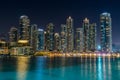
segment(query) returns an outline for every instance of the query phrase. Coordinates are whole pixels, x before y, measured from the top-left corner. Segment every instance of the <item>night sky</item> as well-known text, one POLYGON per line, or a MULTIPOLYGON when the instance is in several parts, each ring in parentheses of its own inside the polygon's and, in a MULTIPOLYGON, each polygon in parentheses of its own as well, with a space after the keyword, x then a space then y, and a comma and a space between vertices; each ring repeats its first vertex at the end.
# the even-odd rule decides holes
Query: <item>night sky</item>
MULTIPOLYGON (((6 32, 4 33, 7 33, 8 32, 11 26, 18 26, 19 24, 19 17, 22 15, 27 15, 30 19, 31 20, 31 24, 36 24, 42 28, 46 27, 46 25, 50 22, 51 22, 55 25, 56 29, 56 32, 60 30, 60 24, 65 24, 66 22, 66 18, 71 15, 74 20, 74 26, 75 28, 80 27, 82 27, 82 22, 85 17, 87 17, 89 18, 91 23, 97 23, 97 28, 99 32, 100 26, 99 28, 99 23, 100 19, 99 18, 101 13, 106 12, 107 12, 111 13, 112 21, 113 39, 113 43, 119 45, 120 45, 120 36, 119 38, 120 32, 120 1, 118 0, 4 0, 0 2, 0 28, 1 26, 0 33, 6 32)), ((99 35, 100 34, 96 35, 99 36, 99 35)))

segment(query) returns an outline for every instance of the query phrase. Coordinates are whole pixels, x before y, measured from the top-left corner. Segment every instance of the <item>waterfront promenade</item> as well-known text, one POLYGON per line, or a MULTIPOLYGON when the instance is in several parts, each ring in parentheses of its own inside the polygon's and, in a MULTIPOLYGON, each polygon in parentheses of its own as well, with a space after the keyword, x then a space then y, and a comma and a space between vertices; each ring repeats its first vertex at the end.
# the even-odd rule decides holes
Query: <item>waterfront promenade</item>
POLYGON ((32 55, 23 55, 25 54, 21 55, 17 54, 18 55, 3 54, 0 55, 0 57, 4 57, 17 56, 15 57, 24 56, 40 56, 53 57, 89 57, 93 58, 98 57, 111 57, 112 59, 112 57, 116 58, 114 57, 119 58, 120 57, 120 53, 104 53, 98 52, 84 53, 86 52, 78 53, 72 53, 74 52, 68 53, 54 52, 37 52, 32 55))
POLYGON ((97 52, 99 53, 94 52, 88 53, 83 52, 81 53, 65 53, 55 52, 51 52, 45 53, 47 52, 43 53, 45 52, 39 52, 41 53, 37 52, 39 53, 35 54, 35 56, 42 56, 55 57, 120 57, 120 53, 103 53, 97 52))

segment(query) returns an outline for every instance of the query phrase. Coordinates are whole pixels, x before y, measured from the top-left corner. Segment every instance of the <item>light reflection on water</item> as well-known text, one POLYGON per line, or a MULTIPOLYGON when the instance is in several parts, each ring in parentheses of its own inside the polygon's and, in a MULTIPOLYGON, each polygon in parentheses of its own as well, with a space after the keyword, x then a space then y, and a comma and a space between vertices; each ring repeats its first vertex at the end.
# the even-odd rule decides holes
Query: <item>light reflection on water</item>
POLYGON ((102 65, 101 57, 98 57, 98 80, 103 80, 103 75, 102 72, 103 74, 102 65))
POLYGON ((39 58, 37 58, 36 61, 36 72, 40 74, 36 74, 35 79, 36 80, 44 80, 42 79, 44 67, 45 61, 46 59, 43 57, 39 58))
POLYGON ((69 58, 61 57, 56 57, 52 58, 44 57, 31 57, 33 58, 27 57, 18 57, 14 58, 4 59, 0 58, 0 80, 120 80, 120 59, 118 58, 107 58, 103 57, 93 58, 87 58, 82 57, 76 58, 72 57, 74 58, 67 57, 69 58))
POLYGON ((17 58, 17 80, 26 80, 26 76, 28 69, 29 62, 29 58, 25 57, 19 57, 21 58, 17 58))

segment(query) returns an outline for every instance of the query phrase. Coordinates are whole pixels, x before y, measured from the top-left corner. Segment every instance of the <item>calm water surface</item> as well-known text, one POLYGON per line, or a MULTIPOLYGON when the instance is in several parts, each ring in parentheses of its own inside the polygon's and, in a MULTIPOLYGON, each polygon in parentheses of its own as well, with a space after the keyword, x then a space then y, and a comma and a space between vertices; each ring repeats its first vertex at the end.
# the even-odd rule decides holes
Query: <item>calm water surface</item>
POLYGON ((102 58, 101 57, 95 58, 74 58, 56 57, 52 58, 44 57, 31 57, 33 58, 27 57, 18 57, 14 58, 10 58, 6 59, 0 58, 0 80, 120 80, 120 59, 118 58, 102 58))

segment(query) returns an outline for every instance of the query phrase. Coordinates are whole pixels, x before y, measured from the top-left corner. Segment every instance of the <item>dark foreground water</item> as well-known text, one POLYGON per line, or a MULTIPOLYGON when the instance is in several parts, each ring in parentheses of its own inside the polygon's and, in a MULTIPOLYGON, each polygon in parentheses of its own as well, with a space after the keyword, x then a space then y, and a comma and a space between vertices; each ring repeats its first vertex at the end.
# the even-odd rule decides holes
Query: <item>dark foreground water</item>
POLYGON ((96 58, 71 58, 59 57, 54 58, 40 57, 31 57, 33 58, 27 57, 19 57, 15 58, 10 58, 6 59, 0 58, 0 80, 120 80, 120 59, 118 58, 100 58, 102 57, 96 58))

